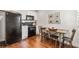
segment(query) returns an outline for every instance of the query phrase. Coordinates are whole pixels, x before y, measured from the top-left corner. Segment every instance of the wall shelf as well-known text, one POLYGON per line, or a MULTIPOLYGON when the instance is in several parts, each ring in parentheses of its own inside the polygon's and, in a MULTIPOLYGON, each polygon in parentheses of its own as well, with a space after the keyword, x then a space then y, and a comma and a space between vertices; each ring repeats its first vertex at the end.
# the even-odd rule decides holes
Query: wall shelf
POLYGON ((23 20, 22 23, 29 22, 36 22, 36 20, 31 21, 25 20, 23 20))
POLYGON ((24 24, 33 23, 31 24, 36 25, 37 21, 36 23, 36 20, 23 20, 22 23, 24 24))

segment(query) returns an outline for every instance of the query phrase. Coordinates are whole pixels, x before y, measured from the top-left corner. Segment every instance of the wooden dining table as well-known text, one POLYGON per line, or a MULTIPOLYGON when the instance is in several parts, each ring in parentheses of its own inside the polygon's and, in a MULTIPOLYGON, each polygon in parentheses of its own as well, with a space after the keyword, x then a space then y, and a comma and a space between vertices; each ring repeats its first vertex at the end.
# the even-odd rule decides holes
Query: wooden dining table
POLYGON ((54 32, 55 31, 58 35, 59 36, 59 40, 60 42, 59 42, 59 48, 62 48, 64 46, 64 40, 61 38, 64 37, 64 36, 68 30, 65 30, 65 29, 52 29, 52 28, 49 28, 45 30, 45 32, 50 32, 51 31, 52 32, 53 31, 54 32), (63 43, 61 44, 61 43, 63 43), (55 30, 56 30, 56 31, 55 30), (61 41, 62 40, 62 41, 61 41))

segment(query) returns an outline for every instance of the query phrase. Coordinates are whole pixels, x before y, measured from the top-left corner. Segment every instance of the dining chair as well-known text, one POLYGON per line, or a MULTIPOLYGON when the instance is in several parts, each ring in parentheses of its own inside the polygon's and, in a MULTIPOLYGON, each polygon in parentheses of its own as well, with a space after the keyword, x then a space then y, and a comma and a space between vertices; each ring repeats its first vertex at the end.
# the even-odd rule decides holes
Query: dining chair
POLYGON ((39 32, 41 39, 42 42, 45 38, 45 29, 47 28, 40 26, 39 27, 39 32))
POLYGON ((50 37, 49 39, 50 35, 50 34, 48 30, 43 31, 45 32, 44 35, 45 42, 50 43, 50 37))
POLYGON ((58 40, 59 36, 58 36, 56 31, 58 30, 56 29, 50 29, 49 32, 49 37, 51 42, 52 40, 55 41, 54 44, 55 47, 57 47, 58 40))
POLYGON ((63 39, 63 48, 65 43, 65 42, 69 43, 70 47, 73 47, 72 42, 74 38, 76 31, 74 28, 72 31, 72 33, 71 37, 67 37, 65 36, 61 39, 63 39))
POLYGON ((40 36, 41 34, 41 30, 42 26, 38 26, 39 34, 40 36))

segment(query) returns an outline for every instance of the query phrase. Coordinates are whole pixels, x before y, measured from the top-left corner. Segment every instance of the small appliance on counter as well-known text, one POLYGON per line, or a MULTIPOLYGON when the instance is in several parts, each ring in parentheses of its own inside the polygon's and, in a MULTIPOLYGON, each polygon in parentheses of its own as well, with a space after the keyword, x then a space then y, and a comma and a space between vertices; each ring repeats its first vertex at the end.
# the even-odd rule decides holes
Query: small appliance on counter
POLYGON ((26 15, 26 20, 34 20, 34 16, 30 15, 26 15))

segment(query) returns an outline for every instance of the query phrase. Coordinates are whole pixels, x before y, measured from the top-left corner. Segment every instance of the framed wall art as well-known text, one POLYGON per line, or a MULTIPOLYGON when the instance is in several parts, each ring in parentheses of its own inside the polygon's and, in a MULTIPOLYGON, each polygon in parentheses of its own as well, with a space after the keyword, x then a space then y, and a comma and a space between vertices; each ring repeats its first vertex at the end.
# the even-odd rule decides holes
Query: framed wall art
POLYGON ((48 15, 49 21, 48 19, 49 24, 60 24, 61 23, 60 18, 60 12, 56 12, 48 15))

